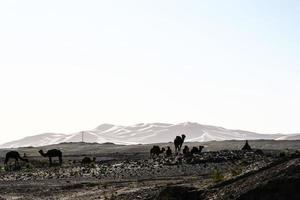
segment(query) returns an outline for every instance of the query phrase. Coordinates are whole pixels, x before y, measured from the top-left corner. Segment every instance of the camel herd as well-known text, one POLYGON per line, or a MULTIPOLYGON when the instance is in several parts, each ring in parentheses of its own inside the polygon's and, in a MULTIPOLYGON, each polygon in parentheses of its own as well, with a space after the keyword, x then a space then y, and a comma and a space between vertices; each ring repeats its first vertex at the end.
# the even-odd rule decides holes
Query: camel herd
MULTIPOLYGON (((56 149, 52 149, 44 153, 43 150, 41 150, 38 152, 44 157, 48 157, 49 159, 49 164, 52 165, 52 158, 54 157, 58 157, 59 161, 59 164, 62 165, 62 152, 60 150, 56 149)), ((19 152, 15 151, 11 151, 7 153, 5 159, 5 165, 7 165, 7 164, 10 159, 14 159, 15 161, 15 166, 19 165, 19 160, 21 160, 25 162, 28 162, 28 159, 25 158, 20 156, 19 152)))
MULTIPOLYGON (((45 152, 42 150, 38 151, 41 156, 46 157, 50 160, 49 161, 50 167, 53 163, 51 158, 57 157, 59 161, 59 165, 62 165, 62 159, 63 155, 61 150, 56 149, 52 149, 45 152)), ((166 158, 172 156, 172 151, 170 147, 168 146, 166 147, 167 149, 154 145, 151 149, 150 152, 150 157, 152 158, 157 157, 162 154, 165 154, 166 158)), ((10 159, 14 159, 15 161, 15 165, 19 165, 19 160, 21 160, 25 162, 29 162, 27 158, 25 158, 25 154, 24 153, 24 157, 21 157, 19 153, 16 151, 11 151, 6 154, 5 161, 5 165, 8 165, 7 164, 10 159)), ((184 134, 180 136, 176 136, 174 140, 175 153, 176 155, 181 152, 181 149, 183 144, 186 137, 184 134)), ((203 146, 195 147, 194 147, 190 150, 188 146, 184 146, 183 150, 182 152, 184 156, 192 156, 192 155, 201 153, 202 149, 204 148, 203 146)), ((95 162, 96 158, 84 157, 81 162, 83 165, 88 164, 95 162)))
MULTIPOLYGON (((170 147, 168 146, 166 151, 164 147, 160 148, 159 146, 155 145, 150 149, 150 157, 152 158, 156 156, 157 157, 161 154, 165 153, 166 157, 170 157, 172 155, 172 151, 170 147)), ((184 134, 180 136, 176 136, 175 140, 174 138, 175 153, 177 153, 181 151, 182 144, 183 144, 186 137, 184 134)))
MULTIPOLYGON (((50 160, 49 161, 50 167, 53 163, 51 158, 57 157, 59 161, 59 165, 62 165, 62 159, 63 155, 61 150, 55 149, 51 149, 46 152, 46 153, 42 150, 38 151, 41 156, 46 157, 50 160)), ((163 153, 165 157, 171 157, 173 154, 171 149, 168 145, 166 150, 164 147, 160 148, 159 146, 155 145, 150 149, 150 158, 160 157, 159 156, 163 153)), ((29 162, 25 155, 25 153, 23 157, 20 156, 19 152, 15 151, 9 151, 11 152, 7 152, 4 163, 6 166, 11 158, 15 160, 15 166, 19 165, 19 160, 26 162, 29 162)), ((188 156, 192 156, 196 154, 200 154, 205 146, 193 147, 190 151, 189 146, 185 145, 182 151, 183 156, 188 157, 188 156)), ((175 140, 174 138, 175 155, 178 155, 181 151, 182 146, 186 137, 185 135, 180 135, 182 136, 176 136, 175 140)), ((84 157, 81 162, 82 165, 87 165, 95 162, 96 161, 96 157, 91 158, 89 157, 84 157)), ((251 149, 250 145, 249 145, 247 139, 246 142, 242 150, 246 151, 250 151, 251 149)))
MULTIPOLYGON (((165 152, 165 156, 168 157, 172 156, 172 151, 170 147, 168 145, 166 151, 164 147, 160 148, 159 146, 155 145, 150 149, 150 157, 153 158, 156 156, 157 158, 160 154, 164 154, 165 152)), ((177 154, 181 152, 181 150, 182 146, 186 137, 184 134, 180 136, 176 136, 175 140, 174 138, 175 154, 177 154)), ((190 151, 188 146, 185 146, 182 153, 183 153, 184 156, 192 156, 192 155, 201 153, 204 146, 194 147, 193 147, 191 151, 190 151)))

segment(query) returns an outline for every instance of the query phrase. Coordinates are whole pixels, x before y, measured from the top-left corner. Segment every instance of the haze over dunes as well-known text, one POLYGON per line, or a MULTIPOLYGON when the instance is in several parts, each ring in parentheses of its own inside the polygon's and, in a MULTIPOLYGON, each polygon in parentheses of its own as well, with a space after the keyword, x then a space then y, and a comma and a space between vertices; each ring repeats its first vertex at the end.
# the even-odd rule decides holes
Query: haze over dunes
POLYGON ((41 146, 61 143, 64 142, 78 142, 82 141, 91 143, 94 142, 101 143, 110 142, 118 144, 140 144, 168 142, 172 142, 176 135, 185 134, 187 137, 187 142, 203 142, 217 140, 215 141, 230 140, 246 140, 244 139, 253 140, 261 139, 282 140, 295 140, 300 139, 300 134, 284 135, 286 134, 262 134, 248 131, 227 129, 222 127, 212 126, 189 122, 185 122, 177 124, 159 123, 141 123, 129 126, 125 126, 109 124, 102 124, 95 128, 95 129, 83 131, 70 134, 56 133, 47 133, 26 137, 22 139, 0 145, 1 148, 10 148, 26 146, 41 146))

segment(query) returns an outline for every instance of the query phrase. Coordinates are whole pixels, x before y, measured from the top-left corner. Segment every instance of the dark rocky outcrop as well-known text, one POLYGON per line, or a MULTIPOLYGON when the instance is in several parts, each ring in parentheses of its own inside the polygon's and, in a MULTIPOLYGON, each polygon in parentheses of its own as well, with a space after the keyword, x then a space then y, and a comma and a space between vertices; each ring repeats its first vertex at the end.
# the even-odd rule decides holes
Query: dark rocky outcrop
POLYGON ((225 199, 254 200, 274 200, 278 199, 282 200, 286 199, 293 200, 300 196, 299 184, 300 180, 300 161, 299 157, 294 159, 285 159, 277 161, 264 168, 236 178, 218 186, 207 192, 206 199, 225 199))
POLYGON ((199 191, 195 188, 191 187, 179 186, 169 186, 171 187, 167 187, 162 190, 157 197, 156 200, 199 200, 203 199, 201 196, 201 191, 199 191))
POLYGON ((242 149, 242 150, 247 151, 251 151, 252 149, 250 146, 248 142, 248 140, 246 140, 245 144, 242 149))
POLYGON ((200 200, 234 199, 237 200, 298 200, 300 196, 300 192, 299 188, 300 182, 300 158, 291 158, 289 159, 285 159, 272 163, 268 166, 232 179, 220 183, 204 190, 199 190, 198 188, 179 186, 170 186, 161 191, 157 198, 157 199, 162 200, 166 199, 179 200, 191 199, 200 200))
POLYGON ((300 192, 299 188, 300 184, 300 180, 299 176, 297 177, 286 177, 280 178, 270 181, 267 183, 243 194, 239 197, 236 199, 243 200, 274 200, 278 199, 283 200, 285 199, 290 200, 296 200, 300 198, 300 192))

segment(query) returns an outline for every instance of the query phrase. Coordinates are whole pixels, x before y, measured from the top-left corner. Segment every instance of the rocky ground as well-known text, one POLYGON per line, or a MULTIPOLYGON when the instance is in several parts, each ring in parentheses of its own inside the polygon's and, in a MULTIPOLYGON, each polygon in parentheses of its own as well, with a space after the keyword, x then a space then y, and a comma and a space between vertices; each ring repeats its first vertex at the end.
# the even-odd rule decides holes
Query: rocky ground
POLYGON ((173 186, 166 186, 155 198, 159 200, 170 199, 179 199, 202 200, 228 199, 247 200, 295 200, 299 199, 300 195, 299 187, 300 183, 300 161, 299 154, 295 157, 281 158, 259 169, 249 171, 243 174, 212 185, 205 188, 193 187, 189 187, 185 184, 177 184, 173 186))
MULTIPOLYGON (((9 168, 0 167, 0 197, 4 199, 130 199, 229 199, 257 199, 254 194, 258 193, 269 187, 267 183, 271 180, 274 187, 278 187, 278 182, 287 181, 291 183, 299 183, 299 179, 289 179, 299 173, 300 160, 295 149, 277 151, 273 150, 264 150, 262 154, 256 151, 246 152, 234 150, 205 151, 199 155, 188 157, 180 155, 167 158, 163 156, 151 159, 142 144, 141 150, 131 151, 127 154, 112 152, 106 152, 102 155, 97 154, 97 161, 89 165, 81 165, 82 155, 76 157, 74 152, 65 154, 63 167, 55 166, 49 167, 46 159, 41 158, 34 154, 29 154, 30 163, 21 163, 21 168, 15 168, 12 161, 9 168)), ((123 151, 117 147, 115 151, 123 151)), ((292 184, 289 188, 293 189, 292 184)))

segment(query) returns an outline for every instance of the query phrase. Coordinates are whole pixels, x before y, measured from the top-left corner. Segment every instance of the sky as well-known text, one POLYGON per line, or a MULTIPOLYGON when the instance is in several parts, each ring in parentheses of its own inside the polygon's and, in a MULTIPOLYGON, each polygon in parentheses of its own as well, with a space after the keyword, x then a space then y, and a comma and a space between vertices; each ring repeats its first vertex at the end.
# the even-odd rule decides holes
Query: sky
POLYGON ((2 0, 0 4, 0 144, 27 136, 48 132, 68 133, 92 129, 103 123, 127 125, 156 122, 178 123, 189 121, 235 129, 240 129, 265 133, 300 133, 300 56, 300 0, 226 0, 197 0, 193 1, 159 0, 146 1, 140 0, 83 1, 73 0, 32 1, 2 0))

